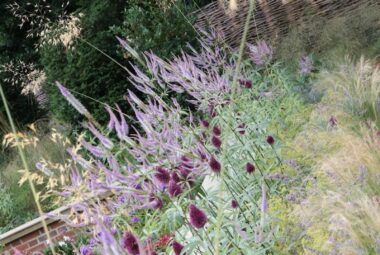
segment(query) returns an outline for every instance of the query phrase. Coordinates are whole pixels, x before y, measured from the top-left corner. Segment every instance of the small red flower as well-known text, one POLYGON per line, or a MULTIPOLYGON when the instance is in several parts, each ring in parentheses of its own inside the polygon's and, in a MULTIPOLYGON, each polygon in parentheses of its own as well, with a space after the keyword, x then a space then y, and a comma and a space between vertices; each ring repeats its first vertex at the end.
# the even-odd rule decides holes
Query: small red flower
POLYGON ((215 136, 220 136, 221 135, 221 131, 219 127, 215 126, 215 128, 214 126, 212 131, 215 136))
POLYGON ((246 165, 246 169, 247 173, 251 174, 252 173, 255 171, 255 166, 251 163, 248 162, 246 165))
POLYGON ((181 187, 178 183, 173 180, 172 179, 169 183, 168 191, 171 198, 175 197, 181 194, 183 191, 181 187))
POLYGON ((140 253, 139 246, 136 237, 130 232, 126 232, 122 239, 122 247, 127 250, 129 254, 134 255, 139 255, 140 253))
POLYGON ((219 173, 221 170, 221 166, 220 162, 215 159, 216 158, 212 156, 210 160, 209 164, 213 172, 219 173))
POLYGON ((221 140, 216 136, 213 136, 211 140, 211 142, 217 149, 221 149, 220 148, 222 144, 221 140))
POLYGON ((190 223, 194 228, 199 229, 204 227, 207 222, 207 215, 203 211, 198 208, 193 204, 190 204, 189 209, 189 219, 190 223))
POLYGON ((210 125, 208 121, 206 120, 202 120, 201 123, 203 127, 208 128, 210 125))
POLYGON ((266 140, 268 144, 273 145, 275 141, 273 137, 274 136, 268 135, 270 136, 267 136, 266 140))
POLYGON ((231 206, 234 210, 235 209, 238 207, 238 202, 236 200, 232 200, 231 202, 231 206))
POLYGON ((239 84, 245 87, 246 88, 252 88, 252 81, 248 80, 239 79, 239 84))
POLYGON ((159 167, 158 166, 157 171, 154 175, 158 181, 162 183, 163 184, 168 184, 170 180, 170 173, 165 169, 161 167, 159 167))
POLYGON ((172 238, 172 236, 168 234, 164 235, 158 240, 157 241, 155 244, 155 246, 160 248, 164 248, 168 245, 172 238))
POLYGON ((174 253, 176 254, 174 255, 180 255, 182 250, 183 250, 184 246, 176 241, 173 241, 172 245, 174 253))

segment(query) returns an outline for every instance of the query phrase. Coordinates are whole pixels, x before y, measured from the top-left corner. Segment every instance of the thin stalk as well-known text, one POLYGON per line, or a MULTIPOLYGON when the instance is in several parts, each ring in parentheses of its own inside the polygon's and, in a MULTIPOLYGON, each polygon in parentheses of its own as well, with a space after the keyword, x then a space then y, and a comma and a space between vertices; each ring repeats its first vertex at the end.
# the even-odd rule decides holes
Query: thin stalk
POLYGON ((4 92, 1 83, 0 86, 0 92, 3 103, 12 131, 15 136, 15 139, 18 150, 20 156, 25 170, 27 175, 29 185, 31 189, 33 198, 37 207, 40 216, 44 231, 46 235, 49 242, 49 247, 51 250, 53 255, 57 255, 56 254, 49 231, 47 225, 45 218, 44 213, 42 209, 36 189, 32 180, 30 176, 30 173, 25 154, 23 149, 19 142, 19 139, 17 134, 17 130, 14 123, 4 92))

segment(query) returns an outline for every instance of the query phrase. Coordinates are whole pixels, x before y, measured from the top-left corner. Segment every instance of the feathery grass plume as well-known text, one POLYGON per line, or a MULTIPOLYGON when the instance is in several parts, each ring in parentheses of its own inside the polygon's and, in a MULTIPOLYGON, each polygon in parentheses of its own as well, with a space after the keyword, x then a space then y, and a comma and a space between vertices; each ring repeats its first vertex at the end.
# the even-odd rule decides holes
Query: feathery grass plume
POLYGON ((346 59, 345 63, 341 65, 338 71, 324 73, 324 75, 319 84, 325 88, 332 86, 335 88, 338 102, 345 107, 346 111, 351 112, 366 119, 370 119, 380 125, 380 71, 371 62, 362 57, 355 65, 351 60, 346 59))

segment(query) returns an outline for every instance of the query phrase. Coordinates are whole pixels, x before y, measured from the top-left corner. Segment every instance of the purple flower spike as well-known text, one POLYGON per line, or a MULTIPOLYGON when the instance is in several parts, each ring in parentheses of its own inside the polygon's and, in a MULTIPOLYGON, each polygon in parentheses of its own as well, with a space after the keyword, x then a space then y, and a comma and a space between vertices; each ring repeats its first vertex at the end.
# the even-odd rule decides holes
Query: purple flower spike
POLYGON ((257 65, 262 65, 268 62, 272 59, 273 53, 273 49, 264 41, 258 41, 256 45, 248 44, 247 45, 249 50, 250 56, 253 62, 257 65))
POLYGON ((247 173, 251 174, 252 173, 255 171, 255 166, 251 163, 248 162, 246 165, 246 169, 247 173))
POLYGON ((270 136, 267 136, 266 140, 268 144, 273 145, 275 141, 273 137, 274 136, 268 135, 270 136))
POLYGON ((175 197, 181 194, 183 191, 181 187, 178 183, 173 180, 172 179, 169 183, 169 186, 168 191, 171 198, 175 197))
POLYGON ((212 156, 210 160, 209 164, 213 172, 218 173, 220 173, 221 169, 221 165, 220 162, 215 159, 216 158, 212 156))
POLYGON ((239 79, 239 84, 245 87, 246 88, 250 89, 251 87, 252 89, 252 81, 248 80, 245 80, 239 79))
POLYGON ((72 106, 81 114, 87 116, 89 116, 89 113, 87 109, 73 96, 69 90, 60 83, 57 81, 56 80, 56 85, 59 89, 61 93, 72 106))
POLYGON ((136 223, 140 222, 140 218, 138 217, 134 217, 130 219, 130 223, 132 224, 136 224, 136 223))
POLYGON ((189 209, 189 219, 190 223, 194 228, 199 229, 203 228, 207 222, 207 216, 204 211, 203 211, 198 208, 193 204, 190 204, 189 209))
POLYGON ((93 255, 93 251, 92 250, 89 246, 85 245, 82 245, 79 250, 80 252, 80 254, 85 255, 93 255))
POLYGON ((203 127, 208 128, 210 125, 208 121, 206 120, 202 120, 201 123, 203 127))
POLYGON ((127 250, 130 255, 139 255, 140 253, 139 245, 137 240, 135 236, 131 232, 127 232, 122 239, 122 247, 127 250))
POLYGON ((220 148, 222 144, 221 140, 216 136, 213 136, 211 140, 211 142, 217 149, 221 149, 220 148))
POLYGON ((232 200, 231 202, 231 206, 234 210, 235 209, 238 207, 238 202, 236 200, 232 200))
POLYGON ((184 246, 176 241, 173 241, 172 245, 174 253, 176 254, 174 255, 180 255, 184 247, 184 246))
POLYGON ((170 173, 165 169, 161 167, 158 167, 157 169, 157 173, 154 174, 155 178, 161 183, 164 184, 168 184, 170 180, 170 173))
POLYGON ((220 127, 219 129, 216 125, 215 128, 214 126, 212 131, 215 136, 220 136, 221 134, 221 132, 220 127))
POLYGON ((313 63, 311 58, 307 56, 303 56, 300 58, 299 65, 299 70, 300 74, 304 76, 310 74, 312 72, 313 68, 313 63))
POLYGON ((161 209, 163 207, 163 203, 162 199, 161 199, 157 197, 152 196, 149 200, 149 202, 153 202, 154 203, 153 205, 153 209, 161 209))

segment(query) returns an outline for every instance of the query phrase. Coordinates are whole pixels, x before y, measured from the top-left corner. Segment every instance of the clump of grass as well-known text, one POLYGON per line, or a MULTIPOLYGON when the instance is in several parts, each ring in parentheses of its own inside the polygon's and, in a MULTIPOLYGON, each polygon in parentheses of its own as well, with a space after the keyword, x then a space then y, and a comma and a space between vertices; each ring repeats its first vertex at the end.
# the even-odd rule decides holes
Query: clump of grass
POLYGON ((353 65, 349 62, 342 65, 338 71, 326 71, 321 73, 319 81, 314 84, 324 90, 324 96, 311 114, 309 122, 290 145, 292 149, 287 151, 298 156, 299 164, 301 170, 298 175, 302 181, 289 188, 291 193, 296 194, 290 203, 285 201, 283 208, 292 204, 293 210, 288 221, 289 229, 288 246, 292 252, 298 251, 307 254, 377 254, 380 248, 378 237, 380 233, 379 216, 379 205, 380 183, 378 166, 380 165, 380 140, 376 123, 377 118, 367 114, 373 106, 372 99, 378 97, 378 90, 370 87, 375 86, 373 77, 375 70, 368 61, 361 59, 357 65, 353 65))
POLYGON ((338 71, 331 73, 322 73, 322 78, 318 85, 324 88, 334 88, 335 100, 333 100, 346 111, 355 116, 359 116, 365 120, 370 120, 374 122, 380 127, 380 72, 377 67, 375 67, 371 61, 366 60, 362 57, 357 64, 353 64, 352 61, 347 60, 345 64, 341 65, 338 71))

